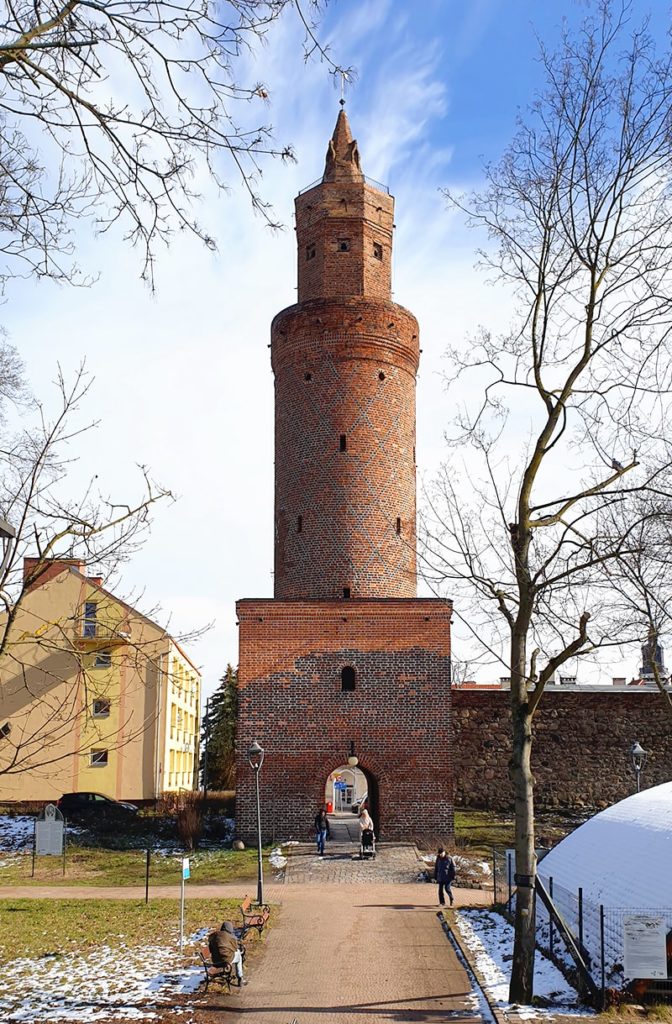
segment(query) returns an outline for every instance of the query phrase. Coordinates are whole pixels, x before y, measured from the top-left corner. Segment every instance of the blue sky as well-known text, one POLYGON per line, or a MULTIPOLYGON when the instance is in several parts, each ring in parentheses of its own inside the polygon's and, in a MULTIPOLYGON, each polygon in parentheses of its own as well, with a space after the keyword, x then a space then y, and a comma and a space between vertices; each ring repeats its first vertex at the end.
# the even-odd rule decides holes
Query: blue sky
MULTIPOLYGON (((99 239, 83 228, 78 239, 80 264, 101 276, 89 290, 71 290, 46 283, 16 282, 9 287, 1 319, 25 358, 33 390, 47 401, 57 360, 70 372, 84 356, 96 383, 80 419, 100 419, 100 427, 82 445, 72 473, 73 488, 96 472, 119 496, 135 488, 135 463, 145 463, 180 499, 158 515, 147 544, 126 568, 117 591, 138 598, 142 607, 160 606, 176 634, 214 621, 213 629, 189 653, 203 667, 206 693, 237 653, 234 601, 239 597, 271 597, 273 549, 273 386, 267 345, 272 315, 295 300, 293 198, 298 190, 322 175, 325 148, 338 112, 338 93, 324 63, 302 61, 302 28, 292 14, 270 29, 266 45, 241 61, 240 80, 263 80, 271 91, 268 108, 246 108, 245 117, 274 124, 277 141, 294 143, 297 164, 266 163, 260 187, 287 228, 273 234, 254 213, 229 168, 230 193, 219 197, 201 176, 204 199, 198 214, 219 242, 215 255, 184 235, 160 255, 155 296, 139 279, 141 258, 114 233, 99 239)), ((411 309, 420 321, 423 353, 418 388, 418 481, 429 480, 446 454, 442 437, 449 417, 442 380, 446 345, 465 344, 480 323, 502 327, 510 313, 509 300, 474 271, 476 239, 446 208, 439 189, 478 187, 484 160, 496 160, 512 136, 518 107, 526 107, 540 81, 535 31, 552 43, 562 15, 575 22, 585 15, 585 3, 536 3, 526 0, 424 0, 423 4, 388 0, 332 0, 320 31, 338 63, 357 67, 358 82, 347 90, 347 108, 366 174, 388 183, 396 199, 394 298, 411 309)))

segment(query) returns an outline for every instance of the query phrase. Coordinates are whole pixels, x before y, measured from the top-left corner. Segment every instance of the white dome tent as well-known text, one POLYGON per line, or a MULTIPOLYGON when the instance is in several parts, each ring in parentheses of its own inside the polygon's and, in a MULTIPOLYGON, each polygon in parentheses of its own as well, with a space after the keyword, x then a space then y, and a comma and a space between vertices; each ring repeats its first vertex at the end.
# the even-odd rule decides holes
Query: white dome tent
MULTIPOLYGON (((594 816, 559 843, 539 864, 538 875, 548 891, 552 878, 554 902, 574 933, 578 937, 578 889, 583 892, 583 944, 593 960, 593 976, 599 985, 600 965, 600 905, 604 908, 605 960, 608 985, 621 984, 624 953, 623 918, 634 913, 644 913, 665 918, 666 930, 672 929, 672 781, 628 797, 594 816)), ((544 908, 538 903, 539 928, 547 929, 548 918, 544 908)))

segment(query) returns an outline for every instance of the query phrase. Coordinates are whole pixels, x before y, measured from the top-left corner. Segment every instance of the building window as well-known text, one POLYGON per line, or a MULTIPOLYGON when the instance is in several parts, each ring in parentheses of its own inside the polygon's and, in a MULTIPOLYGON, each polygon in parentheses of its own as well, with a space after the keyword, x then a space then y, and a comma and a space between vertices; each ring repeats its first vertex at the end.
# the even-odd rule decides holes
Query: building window
POLYGON ((93 767, 103 767, 108 765, 108 750, 96 749, 92 749, 90 753, 90 765, 93 767))
POLYGON ((315 243, 311 243, 306 246, 306 260, 310 260, 315 258, 316 254, 316 248, 315 243))
POLYGON ((339 238, 337 242, 337 250, 340 252, 346 252, 350 250, 350 239, 346 238, 339 238))
POLYGON ((94 718, 105 718, 109 717, 111 708, 111 700, 99 698, 93 701, 92 712, 94 718))
POLYGON ((397 516, 396 521, 396 532, 399 536, 401 533, 401 518, 397 516))
POLYGON ((373 242, 373 254, 376 259, 383 260, 383 247, 381 243, 373 242))
POLYGON ((297 518, 297 532, 300 533, 302 532, 303 519, 302 515, 298 515, 297 518))
POLYGON ((341 452, 345 452, 347 448, 347 439, 345 434, 341 434, 339 441, 339 449, 341 452))
POLYGON ((97 602, 85 602, 84 610, 83 629, 83 637, 96 637, 97 602))
POLYGON ((351 594, 351 590, 350 587, 344 587, 343 590, 343 598, 346 599, 350 599, 351 594))
POLYGON ((96 653, 94 664, 94 668, 103 668, 110 667, 111 663, 111 650, 101 650, 96 653))
POLYGON ((304 380, 309 383, 312 379, 312 373, 307 371, 304 375, 304 380))
POLYGON ((351 692, 355 690, 356 684, 356 670, 351 666, 344 666, 341 671, 341 689, 345 692, 351 692))
POLYGON ((382 371, 381 370, 378 374, 378 378, 381 382, 385 380, 385 373, 382 371))

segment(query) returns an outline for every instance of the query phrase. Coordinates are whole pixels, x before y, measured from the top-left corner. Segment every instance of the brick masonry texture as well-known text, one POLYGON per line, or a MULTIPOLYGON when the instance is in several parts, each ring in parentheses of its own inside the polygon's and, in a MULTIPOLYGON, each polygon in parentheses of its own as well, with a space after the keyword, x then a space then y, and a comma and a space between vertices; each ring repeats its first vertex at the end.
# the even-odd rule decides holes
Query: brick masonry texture
MULTIPOLYGON (((535 799, 538 810, 565 807, 602 807, 624 798, 634 792, 635 780, 629 753, 632 743, 637 739, 649 754, 642 776, 642 785, 648 787, 672 778, 672 733, 669 727, 669 714, 658 691, 628 690, 564 690, 551 686, 546 692, 535 715, 532 766, 535 781, 535 799)), ((506 810, 513 810, 512 789, 508 774, 508 761, 511 743, 508 691, 480 692, 457 687, 452 690, 452 744, 455 761, 455 801, 456 805, 506 810)))
POLYGON ((314 301, 285 310, 275 318, 272 333, 272 351, 276 396, 276 487, 275 596, 283 599, 338 598, 347 586, 353 597, 414 597, 416 592, 415 379, 419 354, 417 321, 407 311, 393 303, 350 298, 314 301))
POLYGON ((347 761, 351 742, 369 781, 372 809, 382 839, 407 838, 422 834, 451 835, 453 828, 453 782, 449 674, 451 605, 434 599, 390 600, 316 602, 240 601, 237 606, 240 624, 239 708, 237 783, 237 829, 244 839, 254 840, 256 824, 253 774, 244 755, 254 738, 267 750, 261 774, 262 821, 264 838, 309 838, 316 807, 322 803, 328 774, 347 761), (347 665, 356 669, 356 690, 349 692, 341 689, 341 669, 347 665))

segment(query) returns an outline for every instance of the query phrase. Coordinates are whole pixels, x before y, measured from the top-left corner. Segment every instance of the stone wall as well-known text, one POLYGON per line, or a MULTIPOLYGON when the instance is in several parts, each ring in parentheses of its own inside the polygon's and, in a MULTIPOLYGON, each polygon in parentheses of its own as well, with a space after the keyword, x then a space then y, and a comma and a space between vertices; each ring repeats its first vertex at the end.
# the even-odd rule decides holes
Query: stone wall
MULTIPOLYGON (((643 789, 672 779, 672 732, 670 714, 656 690, 584 687, 572 689, 549 687, 534 718, 533 772, 536 780, 535 795, 537 809, 565 807, 604 807, 633 793, 636 782, 628 750, 636 739, 649 754, 641 779, 643 789)), ((509 691, 478 691, 454 687, 452 693, 452 717, 456 786, 455 805, 505 810, 513 808, 513 799, 508 767, 510 737, 509 691)))

